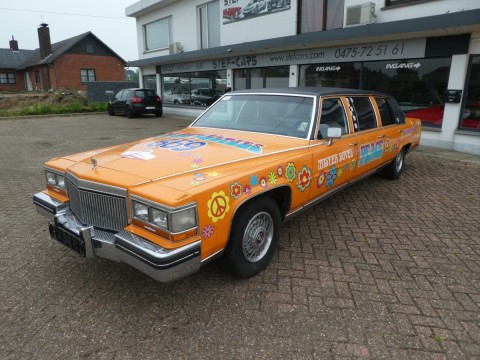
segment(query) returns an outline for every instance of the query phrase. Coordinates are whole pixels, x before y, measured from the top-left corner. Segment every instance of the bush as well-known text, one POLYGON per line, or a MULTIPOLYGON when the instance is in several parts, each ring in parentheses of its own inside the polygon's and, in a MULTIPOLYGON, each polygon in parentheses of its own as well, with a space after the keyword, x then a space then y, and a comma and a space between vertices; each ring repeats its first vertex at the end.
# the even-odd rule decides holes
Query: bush
POLYGON ((95 112, 107 112, 107 103, 96 103, 88 104, 85 97, 77 92, 62 90, 49 95, 47 94, 39 99, 38 97, 33 99, 31 105, 19 104, 15 107, 8 109, 0 109, 0 117, 10 117, 18 116, 41 115, 66 114, 76 113, 95 112))

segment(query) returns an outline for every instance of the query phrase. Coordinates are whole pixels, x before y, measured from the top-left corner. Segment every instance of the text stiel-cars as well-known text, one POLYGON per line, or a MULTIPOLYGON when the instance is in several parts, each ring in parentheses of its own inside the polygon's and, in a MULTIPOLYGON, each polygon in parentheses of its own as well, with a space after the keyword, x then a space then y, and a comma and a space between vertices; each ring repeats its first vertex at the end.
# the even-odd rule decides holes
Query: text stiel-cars
POLYGON ((422 123, 417 119, 406 118, 394 99, 385 94, 356 90, 325 88, 286 88, 239 91, 227 93, 207 110, 187 128, 136 142, 53 159, 44 164, 47 188, 33 196, 33 200, 39 213, 48 218, 51 237, 86 257, 102 257, 126 263, 159 281, 173 281, 196 271, 205 263, 220 256, 234 275, 246 278, 256 274, 266 267, 274 255, 283 221, 350 184, 380 170, 389 179, 397 179, 402 172, 405 155, 419 144, 422 123))

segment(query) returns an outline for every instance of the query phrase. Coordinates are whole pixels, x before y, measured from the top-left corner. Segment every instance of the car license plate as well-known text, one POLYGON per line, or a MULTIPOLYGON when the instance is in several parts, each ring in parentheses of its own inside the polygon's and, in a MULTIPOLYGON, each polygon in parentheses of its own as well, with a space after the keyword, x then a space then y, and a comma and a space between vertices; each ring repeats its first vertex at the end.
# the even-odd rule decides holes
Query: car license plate
POLYGON ((148 106, 147 105, 146 110, 153 110, 156 108, 152 106, 148 106))
POLYGON ((50 236, 55 240, 61 243, 67 247, 85 257, 86 253, 86 250, 84 241, 76 235, 67 231, 60 227, 50 224, 49 225, 50 236))

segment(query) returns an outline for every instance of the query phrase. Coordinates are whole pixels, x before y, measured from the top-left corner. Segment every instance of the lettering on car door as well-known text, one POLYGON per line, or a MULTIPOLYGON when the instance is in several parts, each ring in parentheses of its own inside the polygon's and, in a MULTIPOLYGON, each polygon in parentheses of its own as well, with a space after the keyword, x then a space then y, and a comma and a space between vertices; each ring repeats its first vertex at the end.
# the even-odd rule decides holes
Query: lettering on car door
POLYGON ((344 100, 340 97, 330 97, 328 98, 323 98, 321 102, 320 118, 316 138, 312 143, 314 166, 314 174, 310 197, 314 199, 348 182, 354 176, 356 164, 356 137, 350 130, 348 118, 346 113, 344 100), (341 138, 328 139, 328 129, 337 128, 341 129, 341 138))

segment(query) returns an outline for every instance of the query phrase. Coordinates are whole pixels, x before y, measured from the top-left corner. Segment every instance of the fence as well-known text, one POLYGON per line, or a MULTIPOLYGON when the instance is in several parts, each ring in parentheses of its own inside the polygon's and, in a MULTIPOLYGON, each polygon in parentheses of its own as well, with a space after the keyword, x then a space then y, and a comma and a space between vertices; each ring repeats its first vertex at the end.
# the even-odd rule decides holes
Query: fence
POLYGON ((87 99, 88 103, 101 102, 107 102, 112 99, 116 93, 122 89, 127 88, 132 88, 139 87, 139 83, 134 81, 124 81, 120 82, 87 82, 87 99))

